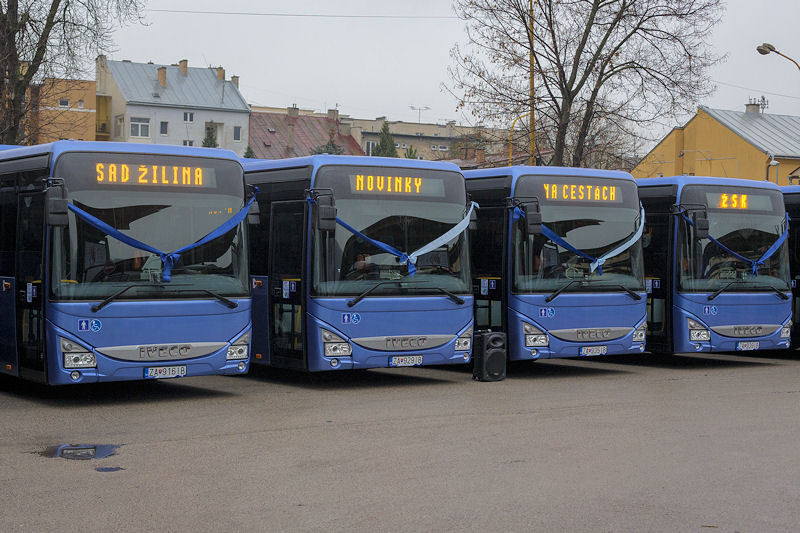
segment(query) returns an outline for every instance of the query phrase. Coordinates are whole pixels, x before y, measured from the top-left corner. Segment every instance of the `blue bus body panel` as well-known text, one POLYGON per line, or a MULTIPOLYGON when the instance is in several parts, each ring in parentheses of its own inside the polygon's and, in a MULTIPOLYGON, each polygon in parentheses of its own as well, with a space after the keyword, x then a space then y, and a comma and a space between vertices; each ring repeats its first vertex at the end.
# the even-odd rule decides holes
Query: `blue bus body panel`
MULTIPOLYGON (((90 302, 51 302, 47 304, 46 340, 49 354, 60 354, 58 335, 92 349, 97 359, 97 369, 79 369, 82 375, 78 382, 94 382, 144 379, 144 367, 187 365, 187 376, 219 374, 239 374, 247 371, 238 369, 238 361, 226 361, 227 347, 242 334, 249 330, 251 306, 249 298, 233 300, 240 305, 232 310, 215 300, 171 301, 115 301, 94 314, 90 302), (134 346, 171 343, 189 343, 193 342, 212 342, 225 343, 222 348, 208 355, 191 359, 155 361, 122 361, 101 354, 95 349, 116 346, 134 346), (88 331, 84 321, 96 321, 88 331)), ((65 370, 62 365, 49 364, 48 379, 51 384, 76 383, 70 377, 71 370, 65 370)))
POLYGON ((18 366, 18 356, 16 340, 16 304, 15 279, 8 277, 0 277, 0 314, 3 318, 0 322, 0 372, 17 376, 19 371, 18 366))
POLYGON ((759 341, 758 350, 785 349, 789 347, 790 339, 780 337, 780 327, 775 331, 767 335, 748 337, 729 337, 718 334, 710 328, 717 326, 734 325, 776 325, 783 326, 791 317, 791 299, 783 300, 774 293, 722 293, 713 300, 708 302, 708 296, 712 293, 676 293, 673 308, 674 353, 706 352, 721 352, 736 351, 739 342, 759 341), (689 341, 688 318, 692 318, 708 327, 711 337, 710 341, 693 342, 689 341))
POLYGON ((607 354, 637 354, 643 352, 644 342, 633 342, 633 332, 644 323, 646 310, 646 295, 641 292, 642 300, 634 300, 625 293, 608 293, 578 294, 565 292, 549 303, 545 302, 546 295, 542 294, 509 295, 508 333, 509 359, 516 360, 568 357, 577 357, 581 355, 580 348, 586 346, 607 346, 607 354), (561 340, 550 334, 548 347, 529 348, 525 346, 522 324, 523 320, 546 332, 565 329, 586 329, 616 327, 630 328, 629 332, 621 338, 592 342, 578 342, 561 340))
POLYGON ((463 296, 464 304, 460 305, 445 297, 427 296, 423 297, 367 297, 351 308, 346 303, 352 298, 319 298, 309 299, 308 310, 307 348, 310 352, 320 354, 319 358, 309 356, 309 371, 332 370, 329 362, 331 358, 324 357, 320 328, 326 328, 348 340, 355 338, 397 336, 451 335, 452 339, 445 344, 434 348, 405 351, 388 351, 367 349, 351 341, 353 352, 352 358, 340 358, 342 368, 350 369, 388 367, 390 356, 407 355, 423 355, 423 365, 432 365, 468 362, 472 352, 455 352, 455 339, 472 325, 473 315, 473 296, 463 296))

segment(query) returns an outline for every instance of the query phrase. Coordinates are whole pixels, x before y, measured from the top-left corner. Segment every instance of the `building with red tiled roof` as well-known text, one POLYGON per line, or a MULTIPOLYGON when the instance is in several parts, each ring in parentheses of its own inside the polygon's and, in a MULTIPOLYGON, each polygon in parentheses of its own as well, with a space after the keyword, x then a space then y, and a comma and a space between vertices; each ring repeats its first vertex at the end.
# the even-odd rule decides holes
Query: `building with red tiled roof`
POLYGON ((250 145, 258 159, 278 159, 311 155, 320 147, 327 144, 331 138, 342 150, 344 155, 365 155, 359 144, 350 133, 350 126, 340 123, 337 110, 330 110, 326 116, 301 115, 298 108, 292 107, 284 113, 251 112, 249 125, 250 145))

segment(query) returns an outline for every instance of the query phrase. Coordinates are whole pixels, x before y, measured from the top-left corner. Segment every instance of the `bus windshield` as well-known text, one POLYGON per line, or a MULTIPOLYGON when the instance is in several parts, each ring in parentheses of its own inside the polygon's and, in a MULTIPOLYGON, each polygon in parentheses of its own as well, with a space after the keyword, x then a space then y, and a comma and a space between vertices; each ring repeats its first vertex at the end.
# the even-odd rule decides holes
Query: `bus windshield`
MULTIPOLYGON (((315 189, 324 193, 326 189, 333 191, 339 218, 369 238, 385 243, 399 251, 409 254, 441 236, 466 216, 466 191, 462 175, 457 172, 425 169, 380 167, 327 166, 320 169, 316 178, 315 189)), ((312 295, 317 296, 357 295, 370 288, 372 295, 423 294, 441 294, 436 287, 455 293, 468 294, 470 290, 469 261, 465 232, 448 243, 417 258, 415 276, 409 276, 408 266, 397 261, 395 256, 369 243, 337 224, 333 239, 313 227, 312 295)))
MULTIPOLYGON (((119 153, 66 153, 58 159, 54 172, 55 177, 63 179, 69 202, 124 234, 164 252, 171 252, 193 243, 211 232, 239 211, 244 205, 244 188, 241 166, 235 161, 177 156, 119 153)), ((170 283, 162 282, 162 263, 159 255, 132 247, 106 234, 70 212, 68 227, 53 227, 51 235, 51 298, 57 300, 79 300, 105 298, 129 287, 119 299, 188 298, 208 298, 208 290, 223 296, 244 296, 248 294, 244 234, 242 225, 199 247, 184 253, 172 268, 170 283)))
MULTIPOLYGON (((709 235, 740 256, 752 260, 759 260, 786 229, 786 218, 782 195, 779 191, 742 187, 710 186, 690 185, 683 188, 680 205, 689 210, 706 207, 710 224, 709 235)), ((778 250, 758 268, 758 276, 753 271, 752 265, 731 255, 709 239, 695 240, 691 227, 683 218, 679 216, 678 265, 680 290, 699 292, 715 291, 724 287, 724 292, 759 291, 772 288, 788 292, 788 245, 785 241, 778 250)))
MULTIPOLYGON (((590 257, 597 258, 623 245, 633 237, 640 223, 640 209, 635 182, 616 179, 579 176, 528 176, 518 178, 514 198, 528 205, 540 204, 543 224, 575 248, 590 257)), ((541 234, 526 235, 525 220, 521 219, 513 225, 511 238, 514 291, 520 293, 552 292, 561 289, 567 292, 600 292, 621 290, 620 285, 631 290, 643 290, 643 265, 641 243, 637 242, 614 257, 608 258, 602 268, 602 276, 599 270, 592 272, 590 260, 560 246, 541 234)))

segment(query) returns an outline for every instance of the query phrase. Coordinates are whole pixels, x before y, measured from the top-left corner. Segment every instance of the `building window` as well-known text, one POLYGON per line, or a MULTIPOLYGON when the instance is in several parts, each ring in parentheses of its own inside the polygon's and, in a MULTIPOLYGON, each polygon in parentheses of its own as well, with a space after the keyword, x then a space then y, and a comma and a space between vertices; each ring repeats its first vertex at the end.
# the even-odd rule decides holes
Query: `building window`
POLYGON ((131 117, 130 122, 130 136, 133 137, 146 138, 150 137, 150 133, 149 128, 150 118, 141 118, 131 117))
POLYGON ((194 141, 192 140, 184 140, 183 142, 183 146, 194 146, 194 141))
POLYGON ((401 145, 403 149, 407 148, 407 144, 406 143, 402 143, 402 145, 401 145))
POLYGON ((234 141, 241 141, 241 126, 234 126, 233 137, 234 141))
POLYGON ((83 100, 79 100, 78 103, 78 107, 79 109, 83 109, 84 107, 84 102, 83 100))
POLYGON ((168 122, 166 121, 161 121, 160 124, 160 134, 164 136, 168 135, 168 122))
POLYGON ((447 151, 449 150, 448 146, 444 145, 439 145, 438 147, 439 151, 447 151))
POLYGON ((376 141, 366 141, 366 146, 365 151, 366 155, 371 156, 373 151, 376 146, 376 141))
POLYGON ((433 151, 437 151, 437 145, 431 145, 431 150, 433 151))
POLYGON ((400 143, 395 143, 395 148, 400 148, 400 143))
POLYGON ((192 112, 184 112, 183 114, 185 123, 193 123, 194 121, 194 113, 192 112))
POLYGON ((64 98, 60 98, 59 101, 59 107, 60 107, 64 108, 69 107, 70 103, 69 99, 64 98))

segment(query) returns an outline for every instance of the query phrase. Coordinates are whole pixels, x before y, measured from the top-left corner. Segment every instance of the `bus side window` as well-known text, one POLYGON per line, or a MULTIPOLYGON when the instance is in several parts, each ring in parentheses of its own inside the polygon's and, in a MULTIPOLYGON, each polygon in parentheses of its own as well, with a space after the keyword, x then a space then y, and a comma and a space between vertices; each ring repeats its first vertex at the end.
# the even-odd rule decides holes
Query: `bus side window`
POLYGON ((645 270, 645 275, 647 279, 648 295, 647 317, 648 325, 648 334, 664 334, 666 326, 666 291, 670 285, 670 273, 669 235, 670 221, 669 206, 665 204, 656 203, 645 206, 646 210, 645 224, 642 241, 645 270))
POLYGON ((14 277, 15 273, 16 224, 17 213, 16 174, 7 174, 0 177, 0 276, 14 277))

